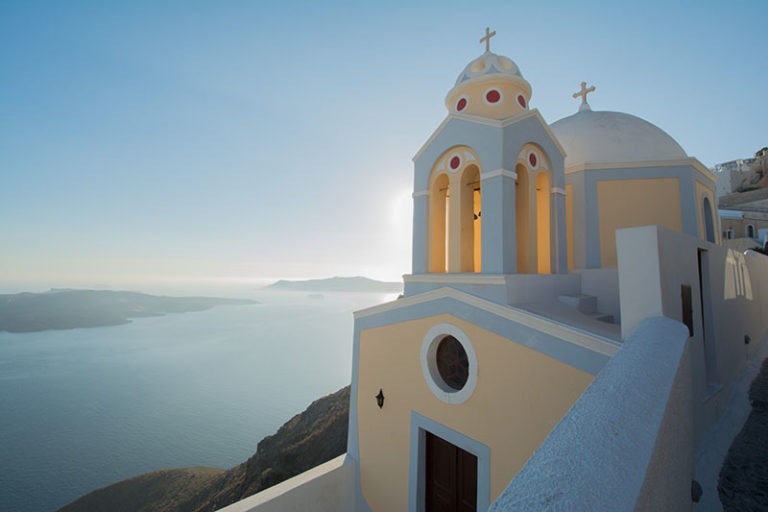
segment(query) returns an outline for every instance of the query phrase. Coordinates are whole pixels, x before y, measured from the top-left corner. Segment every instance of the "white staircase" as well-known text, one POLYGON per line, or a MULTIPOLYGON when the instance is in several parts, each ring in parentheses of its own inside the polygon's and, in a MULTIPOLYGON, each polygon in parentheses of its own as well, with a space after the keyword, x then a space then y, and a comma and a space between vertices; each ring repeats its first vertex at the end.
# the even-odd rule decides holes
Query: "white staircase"
POLYGON ((597 311, 597 297, 584 294, 575 294, 571 295, 559 295, 557 300, 575 309, 581 313, 593 319, 607 323, 614 323, 613 315, 604 313, 597 311))

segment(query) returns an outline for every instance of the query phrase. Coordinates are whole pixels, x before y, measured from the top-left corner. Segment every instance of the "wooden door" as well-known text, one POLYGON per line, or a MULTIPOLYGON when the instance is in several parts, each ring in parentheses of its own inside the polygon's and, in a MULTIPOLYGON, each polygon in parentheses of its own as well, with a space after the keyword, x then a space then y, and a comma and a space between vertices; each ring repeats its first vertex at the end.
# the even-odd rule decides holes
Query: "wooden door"
POLYGON ((426 512, 477 512, 477 457, 459 448, 439 437, 427 432, 426 437, 426 512))

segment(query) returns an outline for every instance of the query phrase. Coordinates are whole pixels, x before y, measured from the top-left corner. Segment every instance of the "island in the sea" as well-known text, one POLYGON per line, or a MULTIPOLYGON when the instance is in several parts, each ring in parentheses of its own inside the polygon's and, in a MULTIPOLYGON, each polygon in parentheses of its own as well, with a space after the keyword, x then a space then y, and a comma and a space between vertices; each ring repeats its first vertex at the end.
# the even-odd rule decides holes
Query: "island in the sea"
POLYGON ((266 288, 278 290, 313 292, 356 292, 379 293, 401 293, 403 288, 402 283, 396 282, 389 282, 379 281, 364 277, 356 276, 358 277, 335 277, 323 279, 303 280, 292 281, 290 280, 280 280, 266 287, 266 288))
POLYGON ((257 301, 225 298, 158 296, 135 292, 123 291, 64 289, 53 289, 43 293, 24 293, 0 295, 0 332, 30 332, 61 329, 110 326, 128 323, 133 318, 160 316, 170 313, 194 312, 206 310, 216 306, 257 304, 257 301))

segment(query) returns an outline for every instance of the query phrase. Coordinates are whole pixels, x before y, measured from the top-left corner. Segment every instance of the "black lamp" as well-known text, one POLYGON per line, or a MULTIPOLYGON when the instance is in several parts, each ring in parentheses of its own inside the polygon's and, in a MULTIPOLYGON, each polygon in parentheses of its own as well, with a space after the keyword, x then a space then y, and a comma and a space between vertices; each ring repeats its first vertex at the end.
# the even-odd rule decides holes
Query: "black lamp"
POLYGON ((382 408, 384 403, 384 396, 383 391, 381 388, 376 396, 376 401, 379 408, 382 408))

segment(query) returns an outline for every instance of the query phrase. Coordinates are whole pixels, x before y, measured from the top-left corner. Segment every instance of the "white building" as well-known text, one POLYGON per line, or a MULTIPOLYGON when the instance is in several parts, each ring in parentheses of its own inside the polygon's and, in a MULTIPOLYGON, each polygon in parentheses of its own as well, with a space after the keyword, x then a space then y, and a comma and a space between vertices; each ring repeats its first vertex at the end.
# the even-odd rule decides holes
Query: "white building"
POLYGON ((486 52, 466 66, 446 96, 447 116, 414 157, 413 267, 401 299, 356 313, 348 454, 224 510, 231 511, 303 510, 410 511, 449 510, 693 510, 690 488, 695 477, 694 456, 722 411, 741 367, 766 333, 765 309, 768 304, 768 259, 753 252, 743 254, 721 246, 719 220, 715 213, 715 175, 657 126, 627 113, 593 111, 587 101, 588 88, 582 83, 578 113, 550 124, 531 105, 533 89, 512 60, 489 51, 491 33, 485 32, 486 52))

